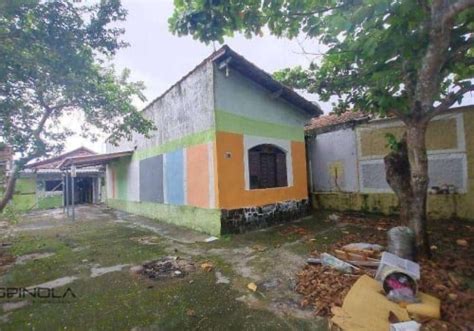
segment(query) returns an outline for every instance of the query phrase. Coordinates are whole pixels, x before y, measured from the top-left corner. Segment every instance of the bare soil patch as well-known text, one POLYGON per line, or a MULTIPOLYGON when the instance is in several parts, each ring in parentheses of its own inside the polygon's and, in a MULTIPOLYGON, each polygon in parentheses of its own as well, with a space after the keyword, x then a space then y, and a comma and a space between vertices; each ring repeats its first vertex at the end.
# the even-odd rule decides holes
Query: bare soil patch
POLYGON ((148 262, 143 264, 141 268, 134 269, 136 272, 150 279, 155 280, 162 280, 174 278, 182 278, 191 273, 196 271, 195 263, 190 260, 182 258, 175 256, 168 256, 161 259, 148 262))

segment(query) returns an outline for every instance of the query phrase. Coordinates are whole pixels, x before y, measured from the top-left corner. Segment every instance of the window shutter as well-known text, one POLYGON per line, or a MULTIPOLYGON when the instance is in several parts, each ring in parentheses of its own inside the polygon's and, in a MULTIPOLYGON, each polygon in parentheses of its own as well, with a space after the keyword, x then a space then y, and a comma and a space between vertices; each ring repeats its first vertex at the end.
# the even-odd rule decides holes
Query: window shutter
POLYGON ((249 170, 250 188, 252 189, 259 188, 260 186, 259 182, 260 172, 260 161, 259 152, 257 151, 249 151, 249 170))
POLYGON ((286 186, 288 185, 287 180, 286 156, 284 153, 278 153, 277 156, 276 162, 277 186, 279 187, 286 186))
POLYGON ((268 144, 263 144, 254 147, 248 151, 248 164, 250 184, 250 189, 281 187, 287 186, 287 176, 286 155, 284 151, 275 146, 268 144))

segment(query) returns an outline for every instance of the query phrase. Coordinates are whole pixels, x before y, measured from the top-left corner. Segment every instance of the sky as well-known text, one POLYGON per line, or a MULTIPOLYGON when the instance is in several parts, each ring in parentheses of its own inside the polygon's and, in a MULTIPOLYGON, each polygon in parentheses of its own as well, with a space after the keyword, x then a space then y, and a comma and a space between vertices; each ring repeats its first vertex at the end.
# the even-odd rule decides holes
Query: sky
MULTIPOLYGON (((122 0, 122 4, 128 11, 127 20, 119 25, 125 29, 122 39, 130 43, 130 47, 119 50, 113 62, 118 71, 128 67, 131 71, 131 79, 135 81, 144 81, 146 88, 144 93, 148 101, 135 105, 140 109, 160 95, 214 51, 213 45, 206 45, 189 37, 179 37, 174 35, 169 31, 167 22, 173 11, 173 0, 122 0)), ((225 43, 246 58, 262 69, 270 73, 283 68, 299 65, 306 67, 312 60, 319 61, 321 56, 310 56, 303 54, 302 46, 309 53, 324 54, 324 47, 313 40, 289 40, 272 36, 267 33, 260 37, 255 37, 248 39, 241 35, 226 39, 225 43)), ((65 152, 83 146, 87 147, 99 152, 105 152, 105 145, 102 140, 94 142, 76 135, 67 139, 65 152)), ((318 102, 325 113, 331 111, 331 103, 320 102, 316 95, 303 94, 308 100, 318 102)), ((73 117, 66 120, 66 125, 73 130, 80 131, 81 117, 73 117)), ((463 104, 474 104, 474 95, 464 97, 463 104)), ((97 0, 81 0, 86 4, 97 0)), ((216 49, 222 45, 216 44, 216 49)))
MULTIPOLYGON (((122 39, 130 43, 130 47, 119 50, 113 62, 118 71, 128 67, 131 71, 131 79, 137 81, 144 81, 146 88, 144 92, 148 102, 136 104, 140 109, 160 95, 214 51, 213 44, 207 45, 189 37, 178 37, 169 32, 167 20, 173 13, 173 0, 123 0, 123 5, 128 11, 127 20, 119 25, 126 29, 122 39)), ((233 49, 265 71, 271 73, 279 69, 298 65, 307 66, 314 57, 310 58, 304 54, 301 47, 312 52, 322 52, 322 48, 313 41, 279 39, 267 34, 262 37, 256 37, 248 39, 240 35, 226 39, 225 43, 233 49)), ((66 151, 83 146, 90 148, 98 152, 105 152, 105 146, 102 141, 94 143, 77 135, 69 138, 66 144, 66 151)), ((67 120, 67 125, 71 128, 78 130, 81 120, 78 116, 67 120)), ((317 96, 305 94, 307 100, 319 102, 324 111, 329 112, 330 104, 320 103, 317 96)), ((216 49, 222 45, 216 43, 216 49)))

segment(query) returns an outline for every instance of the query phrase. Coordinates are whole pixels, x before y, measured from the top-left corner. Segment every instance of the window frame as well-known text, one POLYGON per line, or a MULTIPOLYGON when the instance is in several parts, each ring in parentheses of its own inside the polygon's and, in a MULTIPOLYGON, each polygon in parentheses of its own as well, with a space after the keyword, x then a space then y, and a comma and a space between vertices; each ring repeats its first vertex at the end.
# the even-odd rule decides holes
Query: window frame
POLYGON ((291 141, 281 139, 260 137, 254 136, 250 136, 244 135, 244 170, 245 190, 249 191, 262 190, 283 189, 288 188, 293 186, 293 168, 292 164, 291 141), (285 153, 286 169, 286 186, 278 186, 266 188, 250 188, 250 183, 249 150, 259 145, 272 145, 280 150, 285 153))
POLYGON ((63 186, 64 184, 62 178, 61 180, 55 179, 45 179, 44 182, 44 191, 47 192, 63 192, 63 186), (57 183, 51 188, 55 188, 57 185, 58 187, 58 189, 54 190, 48 190, 48 187, 47 182, 61 182, 61 186, 58 186, 59 183, 57 183))

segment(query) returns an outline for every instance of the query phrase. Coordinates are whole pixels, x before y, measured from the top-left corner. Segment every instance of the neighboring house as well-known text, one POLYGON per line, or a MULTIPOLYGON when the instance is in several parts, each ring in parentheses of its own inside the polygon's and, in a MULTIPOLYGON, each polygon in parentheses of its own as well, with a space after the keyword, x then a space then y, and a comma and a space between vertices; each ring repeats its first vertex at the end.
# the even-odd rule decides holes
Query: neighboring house
POLYGON ((107 153, 133 151, 132 155, 107 164, 107 203, 115 208, 185 226, 216 235, 231 232, 238 232, 300 217, 308 211, 307 177, 304 138, 304 124, 313 117, 321 114, 320 108, 278 82, 225 45, 207 58, 194 69, 144 109, 143 114, 155 124, 156 128, 148 139, 135 133, 131 141, 125 141, 117 146, 107 145, 107 153))
MULTIPOLYGON (((63 207, 65 198, 65 180, 61 166, 66 160, 88 156, 94 156, 98 154, 84 147, 82 147, 72 151, 50 158, 27 165, 27 169, 20 174, 20 178, 17 180, 15 194, 13 198, 13 203, 16 209, 25 211, 33 209, 45 209, 63 207)), ((76 204, 95 203, 102 201, 102 190, 103 180, 105 172, 103 167, 99 166, 82 168, 77 169, 77 176, 75 180, 74 200, 76 204)), ((69 197, 72 197, 71 185, 69 185, 69 197)))
MULTIPOLYGON (((362 113, 346 113, 341 117, 334 115, 322 116, 313 120, 306 128, 306 136, 309 159, 312 196, 315 208, 379 212, 389 214, 398 212, 398 200, 386 181, 383 158, 388 152, 386 133, 391 133, 399 138, 404 130, 401 122, 395 119, 379 119, 371 120, 362 113)), ((426 136, 429 162, 430 193, 428 199, 428 213, 431 218, 442 218, 455 217, 472 219, 474 214, 474 106, 465 106, 451 109, 431 120, 426 136)))

